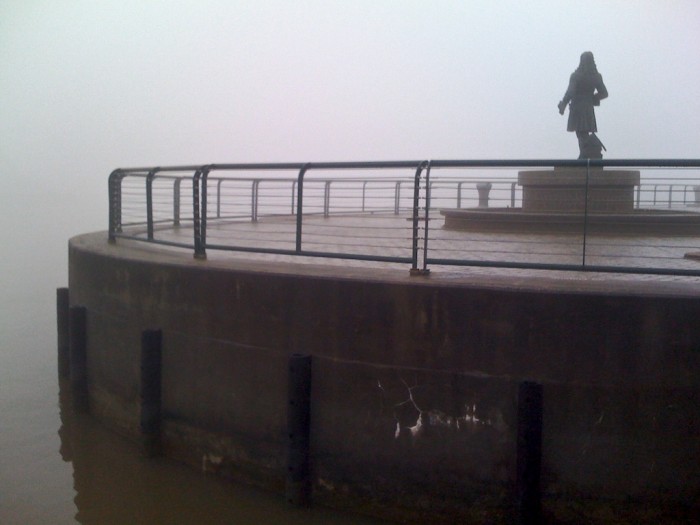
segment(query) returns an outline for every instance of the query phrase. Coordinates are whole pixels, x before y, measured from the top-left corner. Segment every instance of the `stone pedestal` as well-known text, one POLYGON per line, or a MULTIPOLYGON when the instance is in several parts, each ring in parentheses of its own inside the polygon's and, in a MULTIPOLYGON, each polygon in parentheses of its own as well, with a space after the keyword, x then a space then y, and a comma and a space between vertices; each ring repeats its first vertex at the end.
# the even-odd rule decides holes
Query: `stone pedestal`
POLYGON ((522 171, 518 173, 518 183, 523 188, 522 207, 523 212, 583 213, 585 209, 589 213, 628 213, 634 211, 634 190, 640 181, 640 172, 633 170, 615 170, 571 168, 557 168, 549 170, 522 171), (586 207, 586 194, 589 198, 586 207))
POLYGON ((480 208, 488 208, 489 204, 489 194, 493 184, 487 182, 485 183, 481 182, 476 184, 479 199, 478 206, 480 208))
MULTIPOLYGON (((536 234, 567 233, 580 234, 584 232, 610 235, 664 235, 671 236, 700 235, 700 213, 672 210, 635 209, 635 187, 640 184, 640 172, 633 170, 620 170, 573 168, 556 168, 548 170, 531 170, 518 172, 518 183, 523 187, 522 208, 473 208, 443 209, 439 212, 445 217, 444 228, 464 231, 536 234)), ((696 191, 700 193, 700 185, 696 191)))

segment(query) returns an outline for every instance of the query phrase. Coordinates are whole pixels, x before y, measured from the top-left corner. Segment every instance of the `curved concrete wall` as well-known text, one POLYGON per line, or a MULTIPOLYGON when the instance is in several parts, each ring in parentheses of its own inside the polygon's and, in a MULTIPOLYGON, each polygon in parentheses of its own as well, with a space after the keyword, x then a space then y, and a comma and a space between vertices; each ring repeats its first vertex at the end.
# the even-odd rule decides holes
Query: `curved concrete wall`
POLYGON ((407 270, 368 270, 230 260, 195 261, 190 254, 121 241, 111 246, 103 233, 79 236, 70 241, 70 303, 87 307, 89 392, 93 412, 134 436, 138 429, 140 330, 162 328, 164 439, 167 452, 207 470, 281 490, 285 474, 287 358, 292 353, 313 354, 311 449, 315 500, 395 517, 452 521, 456 517, 489 523, 510 519, 515 471, 516 392, 519 382, 527 378, 544 384, 543 473, 546 513, 564 519, 569 505, 629 498, 643 502, 694 504, 700 495, 700 290, 681 283, 556 281, 540 277, 468 278, 449 273, 409 278, 407 270))

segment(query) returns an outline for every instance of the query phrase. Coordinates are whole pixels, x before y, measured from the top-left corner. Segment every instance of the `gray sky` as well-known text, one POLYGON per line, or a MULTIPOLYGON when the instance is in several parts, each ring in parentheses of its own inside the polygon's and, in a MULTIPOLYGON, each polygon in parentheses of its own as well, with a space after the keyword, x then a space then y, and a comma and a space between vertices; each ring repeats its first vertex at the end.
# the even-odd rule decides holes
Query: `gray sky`
MULTIPOLYGON (((0 0, 0 372, 21 390, 3 383, 2 395, 35 414, 46 391, 27 379, 50 377, 43 367, 55 367, 55 349, 55 287, 67 285, 67 241, 73 235, 107 228, 107 176, 116 167, 235 162, 350 160, 576 158, 579 147, 556 108, 582 52, 592 50, 611 96, 597 109, 599 135, 608 148, 607 158, 700 158, 700 0, 0 0)), ((73 496, 69 482, 62 487, 67 502, 73 496)), ((57 482, 52 474, 37 487, 57 482)))
POLYGON ((91 216, 106 217, 106 177, 114 167, 248 161, 370 160, 420 158, 575 158, 578 153, 576 142, 556 108, 582 51, 592 50, 610 93, 597 112, 600 136, 608 148, 607 158, 700 157, 700 80, 699 53, 700 3, 695 0, 482 1, 334 0, 304 1, 0 0, 0 167, 4 181, 0 205, 12 210, 43 193, 91 216))

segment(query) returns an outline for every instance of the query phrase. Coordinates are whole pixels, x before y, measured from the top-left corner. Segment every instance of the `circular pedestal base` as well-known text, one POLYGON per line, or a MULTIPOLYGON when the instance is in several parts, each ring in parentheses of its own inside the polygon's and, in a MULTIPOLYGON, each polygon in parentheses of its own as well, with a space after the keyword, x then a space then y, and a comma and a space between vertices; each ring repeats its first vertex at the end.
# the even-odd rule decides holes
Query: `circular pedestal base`
POLYGON ((518 184, 523 187, 522 210, 526 212, 582 212, 586 210, 590 213, 619 213, 632 212, 634 208, 634 188, 640 183, 640 172, 632 170, 613 170, 574 168, 557 168, 549 170, 522 171, 518 173, 518 184))
POLYGON ((586 217, 581 213, 547 212, 548 213, 530 212, 515 208, 492 208, 488 209, 444 209, 439 212, 445 217, 444 229, 487 232, 532 233, 582 233, 585 228, 588 233, 598 233, 632 235, 700 235, 700 213, 653 210, 636 210, 629 213, 598 213, 590 214, 586 217))

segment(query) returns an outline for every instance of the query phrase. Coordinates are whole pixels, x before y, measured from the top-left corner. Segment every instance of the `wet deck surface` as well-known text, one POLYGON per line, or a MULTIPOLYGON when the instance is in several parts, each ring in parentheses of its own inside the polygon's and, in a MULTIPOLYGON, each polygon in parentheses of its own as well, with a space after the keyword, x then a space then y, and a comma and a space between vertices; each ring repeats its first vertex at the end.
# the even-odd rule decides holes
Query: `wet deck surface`
MULTIPOLYGON (((411 263, 365 261, 343 258, 342 254, 366 254, 410 259, 412 251, 412 224, 408 216, 386 215, 303 217, 303 250, 327 252, 331 257, 315 257, 234 251, 238 248, 256 249, 294 250, 296 225, 294 217, 266 217, 255 223, 245 219, 210 221, 207 228, 207 263, 213 267, 239 266, 249 260, 259 267, 272 265, 290 272, 292 264, 300 273, 317 272, 346 273, 357 269, 366 278, 393 275, 406 277, 411 263)), ((687 253, 700 251, 700 237, 622 236, 589 235, 584 246, 582 234, 563 234, 477 233, 442 229, 442 217, 438 216, 430 220, 428 251, 429 258, 438 259, 580 265, 584 258, 587 265, 616 266, 631 268, 658 268, 700 271, 700 261, 684 258, 687 253)), ((562 287, 606 289, 607 285, 616 283, 616 287, 640 289, 640 285, 648 282, 647 292, 669 288, 684 294, 700 294, 700 277, 658 275, 646 273, 632 274, 607 272, 514 269, 429 264, 431 281, 455 280, 516 286, 534 286, 558 289, 562 287)), ((155 244, 137 243, 120 238, 117 244, 124 248, 128 245, 142 253, 178 255, 177 259, 190 260, 193 252, 193 227, 184 223, 179 228, 165 227, 155 230, 156 241, 183 243, 189 247, 179 248, 155 244)), ((145 233, 136 229, 126 229, 125 233, 145 239, 145 233)), ((419 245, 421 262, 424 248, 424 230, 419 245)))

